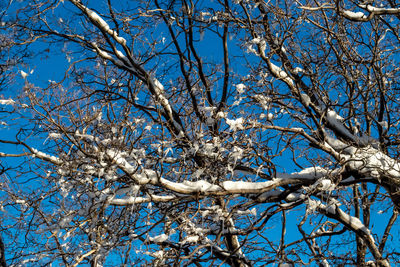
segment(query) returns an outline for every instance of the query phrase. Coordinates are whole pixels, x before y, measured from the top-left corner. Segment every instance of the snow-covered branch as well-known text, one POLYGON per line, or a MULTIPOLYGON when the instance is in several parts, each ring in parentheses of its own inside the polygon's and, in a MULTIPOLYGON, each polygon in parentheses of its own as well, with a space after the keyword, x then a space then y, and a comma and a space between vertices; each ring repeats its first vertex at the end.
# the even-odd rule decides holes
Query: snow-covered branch
POLYGON ((315 209, 333 219, 340 221, 342 224, 362 238, 366 243, 374 257, 379 266, 390 266, 389 262, 383 258, 376 245, 375 241, 371 232, 359 219, 346 213, 335 204, 329 205, 324 204, 320 201, 313 200, 309 200, 309 205, 313 206, 315 209))
POLYGON ((368 14, 364 14, 366 13, 360 11, 356 12, 349 10, 341 10, 341 14, 349 20, 363 22, 370 21, 373 17, 381 15, 387 15, 400 14, 400 8, 381 8, 375 7, 369 4, 360 4, 358 6, 368 12, 368 14))

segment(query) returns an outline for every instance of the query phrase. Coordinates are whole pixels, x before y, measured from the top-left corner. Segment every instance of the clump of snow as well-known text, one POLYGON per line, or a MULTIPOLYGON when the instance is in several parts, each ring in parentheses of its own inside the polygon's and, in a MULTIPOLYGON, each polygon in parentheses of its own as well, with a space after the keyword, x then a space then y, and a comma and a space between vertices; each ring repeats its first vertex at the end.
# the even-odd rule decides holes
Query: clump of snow
POLYGON ((330 170, 317 166, 316 167, 312 167, 306 168, 300 171, 301 172, 296 172, 289 174, 278 174, 278 178, 279 177, 283 179, 288 178, 292 178, 311 179, 315 179, 323 177, 329 174, 330 170))
POLYGON ((298 193, 289 193, 291 194, 287 195, 285 200, 288 202, 294 202, 298 200, 303 199, 306 197, 304 194, 298 193))
POLYGON ((28 75, 27 73, 22 70, 20 70, 20 75, 21 73, 22 78, 26 79, 28 75))
POLYGON ((98 23, 104 30, 108 31, 110 29, 109 26, 97 13, 93 11, 88 9, 87 12, 88 16, 94 21, 98 23))
POLYGON ((165 234, 163 234, 153 237, 149 237, 149 240, 156 243, 161 243, 167 240, 168 240, 169 236, 165 234))
POLYGON ((199 13, 199 19, 203 21, 206 20, 208 21, 210 16, 212 15, 210 14, 212 13, 203 11, 199 13))
POLYGON ((155 79, 153 80, 155 89, 157 94, 163 94, 164 92, 164 87, 160 82, 158 79, 155 79))
POLYGON ((259 46, 261 52, 264 52, 266 48, 266 43, 265 39, 258 37, 250 41, 250 43, 254 44, 259 46))
POLYGON ((51 156, 36 149, 32 148, 32 150, 33 154, 30 156, 34 157, 38 157, 38 158, 46 160, 51 162, 57 165, 59 165, 63 162, 60 159, 54 156, 51 156))
POLYGON ((11 99, 1 99, 0 101, 0 105, 14 105, 15 103, 15 101, 10 98, 11 99))
POLYGON ((110 27, 107 22, 102 19, 97 13, 92 10, 91 10, 86 7, 85 8, 87 13, 90 19, 91 19, 97 23, 101 29, 105 31, 113 37, 116 41, 122 45, 126 45, 126 41, 123 37, 119 36, 118 35, 114 30, 110 29, 110 27))
POLYGON ((322 267, 329 267, 330 266, 327 260, 325 259, 323 259, 321 263, 322 263, 322 267))
POLYGON ((326 119, 330 126, 336 131, 341 133, 341 134, 346 136, 355 142, 362 144, 367 144, 369 143, 374 140, 372 138, 367 136, 363 138, 356 137, 347 129, 343 123, 344 119, 343 117, 336 113, 336 111, 329 109, 326 114, 326 119))
POLYGON ((322 201, 312 199, 308 199, 306 202, 307 206, 306 213, 309 214, 314 213, 322 203, 320 202, 322 201))
POLYGON ((255 191, 266 188, 266 187, 274 185, 275 183, 281 181, 278 179, 273 179, 272 181, 260 182, 255 182, 235 181, 225 181, 222 183, 222 187, 226 190, 235 192, 235 191, 239 192, 246 191, 255 191))
POLYGON ((49 133, 48 137, 52 139, 60 139, 62 135, 58 133, 49 133))
POLYGON ((153 253, 150 253, 150 256, 161 259, 164 257, 164 251, 161 250, 153 253))
POLYGON ((199 109, 205 112, 212 112, 217 109, 215 108, 217 107, 202 106, 204 107, 199 107, 199 109))
POLYGON ((233 152, 229 155, 236 161, 242 159, 243 155, 243 149, 237 146, 234 146, 233 148, 233 152))
POLYGON ((305 71, 301 68, 300 67, 296 67, 293 71, 293 73, 297 74, 302 73, 305 71))
POLYGON ((336 124, 338 121, 341 122, 344 120, 343 117, 342 117, 333 110, 331 108, 329 111, 328 109, 327 115, 327 119, 334 124, 336 124))
POLYGON ((301 99, 305 106, 309 106, 311 102, 311 101, 310 97, 306 94, 301 94, 301 99))
POLYGON ((29 71, 29 73, 24 72, 26 71, 20 70, 20 73, 23 79, 25 79, 31 74, 33 74, 34 70, 33 69, 29 71))
POLYGON ((269 120, 271 120, 275 117, 274 114, 270 113, 264 114, 266 113, 261 113, 259 117, 261 119, 265 119, 265 118, 269 120))
POLYGON ((256 55, 258 55, 258 54, 257 50, 253 47, 253 45, 257 45, 260 49, 260 50, 263 54, 266 48, 266 42, 263 38, 257 37, 251 40, 247 43, 247 53, 252 53, 256 55))
POLYGON ((199 240, 199 236, 195 235, 189 235, 191 236, 186 236, 182 242, 182 244, 191 243, 197 243, 199 240))
POLYGON ((372 176, 377 177, 383 172, 393 177, 400 177, 400 164, 397 160, 393 159, 377 149, 371 146, 361 149, 357 149, 355 154, 349 155, 350 156, 344 155, 344 159, 348 160, 348 166, 359 171, 364 174, 368 174, 372 176))
POLYGON ((17 204, 26 204, 26 201, 22 199, 18 199, 14 202, 17 204))
POLYGON ((351 19, 359 20, 366 19, 367 19, 367 16, 362 12, 355 12, 348 10, 343 10, 343 14, 347 17, 351 19))
POLYGON ((244 93, 244 89, 247 87, 243 84, 238 84, 235 86, 238 93, 239 94, 240 94, 244 93))
POLYGON ((226 118, 227 114, 227 112, 225 112, 219 111, 216 115, 217 118, 226 118))
POLYGON ((252 208, 250 211, 250 214, 253 216, 257 216, 257 209, 256 208, 252 208))
POLYGON ((269 104, 271 100, 269 97, 263 95, 257 94, 259 95, 255 95, 254 98, 257 102, 261 104, 264 109, 268 109, 269 108, 269 104))
POLYGON ((319 181, 320 187, 321 185, 321 190, 326 191, 331 191, 335 189, 335 185, 330 181, 332 180, 327 179, 323 179, 319 181))
POLYGON ((276 65, 271 62, 269 62, 269 66, 272 73, 279 79, 287 83, 287 84, 294 85, 294 83, 292 79, 289 76, 283 69, 276 65))
POLYGON ((229 128, 233 131, 242 130, 244 129, 243 122, 243 118, 239 118, 234 120, 226 119, 226 123, 231 127, 229 128))
POLYGON ((242 211, 240 210, 235 213, 238 215, 248 215, 255 216, 257 215, 257 211, 256 208, 252 208, 251 210, 246 210, 242 211))

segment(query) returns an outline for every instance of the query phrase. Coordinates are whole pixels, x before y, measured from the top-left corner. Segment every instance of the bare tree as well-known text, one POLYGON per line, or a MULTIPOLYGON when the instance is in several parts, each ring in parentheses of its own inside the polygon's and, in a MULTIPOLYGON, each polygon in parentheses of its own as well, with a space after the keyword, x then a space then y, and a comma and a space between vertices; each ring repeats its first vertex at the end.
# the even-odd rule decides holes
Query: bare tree
POLYGON ((335 266, 388 266, 400 263, 397 219, 400 202, 399 124, 400 120, 399 89, 400 6, 391 0, 360 3, 349 1, 248 1, 244 0, 192 1, 53 1, 38 0, 26 2, 11 2, 2 19, 4 37, 12 33, 11 53, 22 50, 33 58, 20 68, 24 88, 16 88, 19 82, 9 85, 11 92, 1 101, 4 124, 8 125, 8 135, 1 140, 3 162, 13 167, 2 174, 2 230, 7 262, 12 266, 58 263, 67 266, 86 264, 93 266, 130 266, 134 264, 157 266, 220 266, 304 265, 335 266), (50 68, 59 74, 55 79, 48 72, 50 68))

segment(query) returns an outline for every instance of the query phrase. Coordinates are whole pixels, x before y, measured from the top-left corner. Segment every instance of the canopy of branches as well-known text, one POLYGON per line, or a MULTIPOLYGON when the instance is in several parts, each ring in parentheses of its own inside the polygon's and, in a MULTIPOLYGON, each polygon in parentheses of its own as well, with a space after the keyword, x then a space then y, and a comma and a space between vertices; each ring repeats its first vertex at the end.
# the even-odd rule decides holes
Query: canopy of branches
POLYGON ((398 212, 400 205, 400 128, 400 71, 400 4, 392 0, 379 0, 367 2, 328 0, 233 0, 195 1, 36 0, 2 2, 0 18, 0 118, 2 135, 0 141, 1 175, 0 257, 2 266, 44 266, 48 264, 106 266, 260 266, 264 265, 385 266, 400 264, 398 212))

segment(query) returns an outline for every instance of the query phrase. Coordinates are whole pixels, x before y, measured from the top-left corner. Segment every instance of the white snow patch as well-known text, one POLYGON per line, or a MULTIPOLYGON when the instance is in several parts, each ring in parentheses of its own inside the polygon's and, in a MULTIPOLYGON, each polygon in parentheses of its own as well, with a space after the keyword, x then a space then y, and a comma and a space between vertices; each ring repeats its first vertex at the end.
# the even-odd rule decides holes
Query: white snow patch
POLYGON ((306 202, 307 206, 306 213, 310 214, 315 212, 317 210, 320 205, 324 205, 320 202, 322 201, 312 199, 308 199, 306 202))
POLYGON ((264 109, 268 109, 269 105, 269 104, 271 100, 269 97, 263 95, 257 94, 259 95, 255 95, 254 98, 257 102, 261 104, 264 109))
POLYGON ((379 173, 383 172, 387 175, 398 178, 400 177, 400 164, 397 160, 393 159, 377 149, 370 146, 362 149, 357 149, 355 153, 348 156, 344 154, 344 158, 349 161, 348 162, 349 167, 358 170, 364 174, 374 174, 375 176, 379 176, 379 173))
POLYGON ((254 190, 254 191, 262 189, 272 185, 276 183, 280 179, 274 179, 271 181, 263 182, 259 182, 255 183, 255 182, 235 181, 223 181, 222 186, 225 190, 230 191, 239 191, 237 192, 244 191, 250 191, 254 190))
POLYGON ((195 235, 189 235, 191 236, 186 236, 184 240, 183 239, 182 244, 191 243, 197 243, 199 240, 199 236, 195 235))
POLYGON ((233 147, 233 151, 230 155, 236 162, 238 159, 242 159, 243 155, 243 149, 239 147, 235 146, 233 147))
POLYGON ((289 193, 291 194, 287 195, 285 200, 288 202, 294 202, 298 200, 303 199, 306 197, 304 194, 300 193, 289 193))
POLYGON ((231 127, 229 128, 233 131, 242 130, 244 129, 243 124, 243 118, 239 118, 234 120, 226 119, 226 123, 231 127))
POLYGON ((327 179, 322 179, 321 181, 320 179, 318 183, 320 187, 320 190, 325 191, 331 191, 335 189, 335 184, 332 183, 331 180, 327 179))
POLYGON ((235 213, 238 215, 250 215, 255 216, 257 215, 257 211, 256 208, 252 208, 251 210, 246 210, 242 211, 240 210, 235 213))
POLYGON ((331 120, 333 124, 336 124, 338 122, 342 122, 344 120, 343 117, 342 117, 333 110, 331 109, 329 109, 327 113, 327 118, 330 122, 331 120))
POLYGON ((291 178, 310 179, 315 179, 323 177, 327 175, 331 172, 333 174, 332 170, 325 169, 321 167, 317 166, 316 167, 312 167, 306 168, 300 171, 301 172, 296 172, 289 174, 285 174, 279 173, 277 176, 283 179, 287 178, 291 178))
POLYGON ((301 68, 300 67, 296 67, 293 71, 293 73, 297 74, 302 73, 305 71, 301 68))
POLYGON ((161 243, 167 240, 168 240, 169 236, 165 234, 163 234, 153 237, 149 237, 149 240, 156 243, 161 243))
POLYGON ((244 89, 247 87, 243 84, 239 84, 235 85, 235 86, 238 93, 239 94, 240 94, 244 93, 244 89))
POLYGON ((270 66, 271 71, 277 78, 282 80, 289 84, 294 85, 294 83, 293 81, 285 71, 276 65, 271 62, 270 62, 269 66, 270 66))
POLYGON ((301 94, 301 99, 305 106, 309 106, 311 102, 311 101, 310 97, 306 94, 302 93, 304 94, 301 94))
POLYGON ((1 99, 0 101, 0 105, 14 105, 15 103, 15 101, 10 98, 11 99, 1 99))
POLYGON ((323 259, 321 263, 322 263, 322 267, 329 267, 330 266, 327 260, 325 259, 323 259))
POLYGON ((367 19, 367 16, 362 12, 355 12, 348 10, 343 10, 343 14, 348 17, 348 18, 357 20, 362 19, 367 19))
POLYGON ((58 133, 49 133, 48 137, 51 139, 60 139, 62 135, 58 133))
POLYGON ((20 70, 20 75, 21 73, 22 78, 26 79, 28 75, 28 73, 27 73, 22 70, 20 70))

